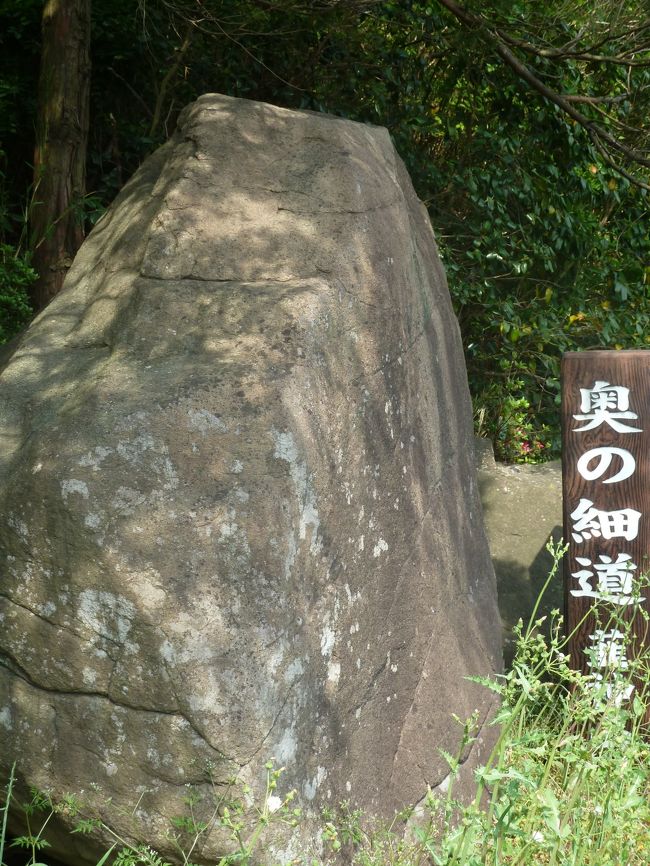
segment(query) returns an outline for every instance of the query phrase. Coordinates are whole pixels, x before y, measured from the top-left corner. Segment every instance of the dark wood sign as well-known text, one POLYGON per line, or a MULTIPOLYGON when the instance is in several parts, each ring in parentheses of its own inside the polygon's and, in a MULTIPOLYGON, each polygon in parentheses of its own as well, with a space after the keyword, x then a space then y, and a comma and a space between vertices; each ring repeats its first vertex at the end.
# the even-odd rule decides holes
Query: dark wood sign
POLYGON ((631 699, 635 688, 627 673, 631 659, 648 645, 648 628, 638 604, 650 613, 650 589, 647 578, 650 567, 650 351, 596 351, 564 354, 562 365, 563 483, 564 537, 569 546, 565 564, 566 633, 573 634, 569 647, 572 666, 588 675, 600 700, 621 704, 631 699), (613 614, 632 624, 629 644, 625 641, 624 629, 609 620, 613 614))

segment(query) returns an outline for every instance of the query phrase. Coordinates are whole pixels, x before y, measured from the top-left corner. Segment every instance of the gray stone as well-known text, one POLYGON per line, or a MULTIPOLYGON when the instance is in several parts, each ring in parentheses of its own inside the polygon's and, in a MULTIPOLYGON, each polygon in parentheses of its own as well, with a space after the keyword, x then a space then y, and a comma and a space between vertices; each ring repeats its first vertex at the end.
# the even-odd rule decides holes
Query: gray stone
MULTIPOLYGON (((489 715, 490 694, 464 677, 497 671, 501 665, 495 583, 483 526, 473 458, 471 409, 459 336, 430 224, 385 129, 209 94, 184 111, 174 138, 144 164, 85 242, 58 298, 34 321, 7 363, 0 379, 0 492, 2 567, 0 674, 1 773, 16 757, 23 781, 61 794, 82 789, 90 807, 108 815, 119 833, 143 836, 170 857, 165 835, 190 785, 205 793, 235 771, 258 792, 269 756, 286 767, 280 794, 295 786, 307 811, 301 845, 308 850, 321 807, 345 799, 373 814, 388 815, 443 782, 449 770, 438 749, 455 751, 461 731, 450 716, 489 715)), ((194 858, 207 863, 224 850, 216 830, 194 858)), ((90 860, 106 840, 94 836, 76 857, 90 860)), ((481 755, 485 729, 465 761, 466 776, 481 755)))
POLYGON ((492 441, 484 437, 474 436, 474 443, 476 467, 479 471, 482 470, 488 471, 496 468, 496 463, 494 453, 494 449, 492 441))
MULTIPOLYGON (((514 649, 512 630, 520 618, 527 623, 552 570, 553 558, 546 548, 549 541, 560 542, 562 535, 562 479, 561 462, 536 465, 516 465, 495 464, 491 467, 485 465, 479 466, 479 482, 487 532, 498 586, 499 603, 503 626, 504 657, 507 665, 511 662, 514 649)), ((563 575, 561 566, 544 593, 537 614, 549 618, 553 609, 563 610, 563 575)))

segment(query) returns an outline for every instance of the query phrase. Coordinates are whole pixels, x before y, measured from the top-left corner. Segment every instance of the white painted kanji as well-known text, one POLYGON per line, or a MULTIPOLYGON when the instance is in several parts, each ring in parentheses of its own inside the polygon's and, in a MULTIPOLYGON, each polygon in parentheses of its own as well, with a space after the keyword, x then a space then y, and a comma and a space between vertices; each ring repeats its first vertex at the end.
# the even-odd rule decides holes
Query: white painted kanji
POLYGON ((584 479, 590 481, 600 479, 607 471, 615 456, 621 458, 621 465, 617 473, 603 480, 604 484, 617 483, 630 477, 635 472, 636 464, 634 456, 626 449, 608 446, 604 446, 591 449, 583 454, 577 462, 577 469, 584 479), (592 469, 589 465, 595 460, 599 461, 592 469))
MULTIPOLYGON (((631 683, 620 674, 615 674, 607 683, 604 694, 606 701, 612 703, 615 707, 620 708, 625 702, 629 701, 634 689, 634 684, 631 683)), ((605 679, 602 673, 596 672, 593 676, 588 685, 592 690, 600 690, 605 679)))
MULTIPOLYGON (((585 443, 576 459, 575 471, 585 482, 598 482, 604 485, 621 483, 633 477, 636 471, 640 445, 639 440, 623 439, 624 435, 642 433, 639 417, 630 405, 630 388, 597 378, 591 387, 580 388, 580 406, 573 418, 576 422, 572 432, 581 433, 609 427, 580 440, 585 443), (619 446, 636 444, 632 450, 619 446)), ((595 599, 607 605, 627 606, 645 602, 635 584, 635 574, 640 568, 631 558, 640 556, 635 547, 627 552, 621 542, 613 552, 604 545, 605 552, 591 550, 599 545, 593 543, 584 547, 585 555, 578 556, 579 547, 570 552, 576 568, 571 574, 573 581, 568 593, 575 598, 586 597, 595 599)), ((631 664, 627 657, 625 633, 615 627, 599 628, 595 628, 583 649, 589 674, 587 680, 588 687, 594 690, 594 699, 603 710, 610 703, 619 707, 632 696, 635 686, 630 682, 631 664)), ((579 545, 588 541, 618 539, 631 542, 639 537, 642 513, 629 506, 610 511, 597 507, 590 498, 582 497, 577 505, 571 502, 570 529, 573 542, 579 545)), ((633 493, 624 484, 620 489, 624 503, 626 491, 633 493)))
POLYGON ((637 565, 631 561, 631 556, 626 553, 619 553, 615 561, 610 556, 599 554, 600 562, 592 563, 591 559, 584 557, 576 557, 576 562, 584 568, 576 572, 572 572, 572 576, 578 580, 580 589, 570 590, 570 594, 575 597, 589 597, 619 605, 626 606, 646 599, 633 597, 633 572, 637 570, 637 565))
POLYGON ((613 702, 616 707, 620 707, 624 701, 628 701, 634 689, 634 685, 624 676, 629 667, 624 641, 624 634, 615 628, 608 631, 597 629, 589 638, 594 645, 586 653, 588 660, 588 667, 594 672, 588 686, 595 690, 600 690, 605 682, 605 695, 608 702, 613 702))
POLYGON ((589 422, 581 427, 574 428, 574 432, 582 432, 594 429, 605 423, 617 432, 642 432, 641 428, 632 427, 622 422, 630 420, 638 420, 638 415, 629 410, 629 389, 621 386, 615 386, 604 380, 597 380, 591 389, 580 389, 581 395, 581 414, 572 415, 578 421, 584 421, 589 422))
POLYGON ((577 507, 570 516, 574 522, 572 534, 574 540, 578 543, 593 538, 624 538, 629 541, 637 537, 641 513, 631 508, 627 508, 609 512, 597 509, 591 500, 582 497, 577 507))
POLYGON ((588 638, 595 644, 589 653, 589 667, 599 669, 608 668, 612 669, 627 670, 629 666, 625 651, 624 634, 616 628, 609 631, 598 629, 588 638))

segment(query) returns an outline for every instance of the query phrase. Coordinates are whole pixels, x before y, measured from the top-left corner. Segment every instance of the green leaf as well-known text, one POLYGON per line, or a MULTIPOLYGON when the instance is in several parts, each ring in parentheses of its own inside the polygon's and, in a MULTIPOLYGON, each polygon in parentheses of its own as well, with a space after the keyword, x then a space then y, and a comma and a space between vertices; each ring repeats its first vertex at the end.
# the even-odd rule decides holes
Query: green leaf
POLYGON ((117 843, 114 843, 105 853, 98 862, 95 866, 105 866, 105 864, 115 848, 117 843))

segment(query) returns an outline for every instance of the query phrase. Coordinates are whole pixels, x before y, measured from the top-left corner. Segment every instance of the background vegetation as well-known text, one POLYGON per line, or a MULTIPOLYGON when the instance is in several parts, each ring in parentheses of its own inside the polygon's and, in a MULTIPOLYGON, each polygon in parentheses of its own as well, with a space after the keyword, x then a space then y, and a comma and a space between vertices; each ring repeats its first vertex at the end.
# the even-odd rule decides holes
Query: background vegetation
MULTIPOLYGON (((172 132, 179 109, 199 94, 210 91, 332 113, 388 127, 429 211, 440 245, 463 338, 478 430, 494 439, 499 457, 510 460, 537 460, 558 454, 559 361, 562 350, 650 346, 648 291, 650 240, 648 236, 648 99, 650 80, 650 20, 643 0, 468 0, 462 7, 449 0, 92 0, 75 0, 73 5, 91 12, 89 46, 91 69, 87 144, 82 148, 86 169, 85 191, 76 188, 63 211, 87 231, 145 156, 172 132)), ((0 339, 5 340, 26 324, 29 287, 34 307, 41 305, 30 263, 42 274, 49 266, 38 259, 64 215, 50 217, 45 229, 35 230, 46 171, 41 152, 44 110, 43 81, 49 82, 42 0, 0 0, 0 339)))

